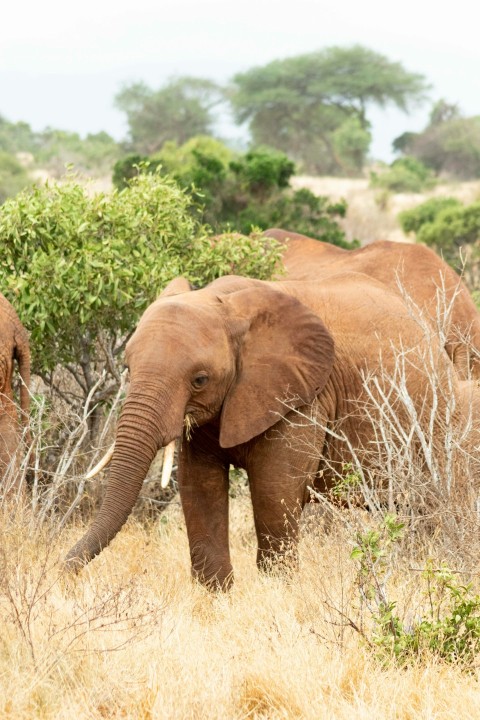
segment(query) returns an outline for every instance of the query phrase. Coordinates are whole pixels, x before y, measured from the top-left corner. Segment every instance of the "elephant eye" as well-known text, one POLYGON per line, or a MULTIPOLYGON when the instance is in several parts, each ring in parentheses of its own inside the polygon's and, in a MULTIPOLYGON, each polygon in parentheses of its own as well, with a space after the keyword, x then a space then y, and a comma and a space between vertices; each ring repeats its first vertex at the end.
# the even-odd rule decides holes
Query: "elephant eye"
POLYGON ((193 379, 192 384, 195 389, 200 389, 204 387, 207 383, 209 379, 208 375, 203 374, 199 374, 193 379))

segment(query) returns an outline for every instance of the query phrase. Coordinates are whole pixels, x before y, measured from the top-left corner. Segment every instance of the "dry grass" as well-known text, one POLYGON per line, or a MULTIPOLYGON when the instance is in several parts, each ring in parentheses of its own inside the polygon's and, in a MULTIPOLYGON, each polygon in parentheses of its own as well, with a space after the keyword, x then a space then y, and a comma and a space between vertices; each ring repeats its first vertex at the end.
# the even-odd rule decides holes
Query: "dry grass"
POLYGON ((391 194, 381 190, 369 188, 369 179, 353 179, 326 177, 297 176, 292 179, 291 183, 294 188, 306 187, 316 194, 329 196, 332 200, 344 199, 348 202, 347 216, 341 223, 348 240, 358 238, 363 246, 375 240, 389 240, 403 242, 407 242, 411 239, 403 233, 397 219, 398 212, 417 206, 431 197, 455 197, 467 204, 480 199, 480 182, 476 181, 459 183, 441 184, 430 191, 423 193, 405 193, 391 194))
MULTIPOLYGON (((30 511, 10 513, 5 508, 2 520, 0 602, 2 629, 0 640, 0 717, 9 718, 192 718, 397 718, 470 718, 480 714, 478 676, 428 659, 403 670, 379 665, 355 632, 345 626, 341 613, 356 614, 355 568, 349 556, 353 537, 340 518, 326 534, 315 511, 303 530, 300 570, 288 579, 257 574, 254 563, 255 543, 248 491, 243 491, 231 503, 233 559, 238 581, 230 595, 213 596, 190 581, 188 549, 183 519, 177 505, 158 522, 144 526, 132 519, 109 548, 77 577, 62 577, 61 558, 82 531, 81 526, 57 531, 54 526, 39 529, 30 511)), ((392 591, 410 613, 423 601, 415 582, 419 574, 401 564, 392 579, 392 591)))

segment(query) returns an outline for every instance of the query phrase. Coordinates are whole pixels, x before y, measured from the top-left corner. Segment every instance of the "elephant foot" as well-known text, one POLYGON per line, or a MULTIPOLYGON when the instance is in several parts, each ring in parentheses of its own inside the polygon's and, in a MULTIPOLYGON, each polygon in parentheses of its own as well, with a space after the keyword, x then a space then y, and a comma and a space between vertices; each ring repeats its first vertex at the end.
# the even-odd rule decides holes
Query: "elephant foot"
POLYGON ((204 586, 208 590, 212 592, 227 592, 232 588, 234 581, 234 576, 232 568, 228 573, 220 571, 213 575, 206 575, 205 572, 199 571, 192 567, 192 578, 204 586))

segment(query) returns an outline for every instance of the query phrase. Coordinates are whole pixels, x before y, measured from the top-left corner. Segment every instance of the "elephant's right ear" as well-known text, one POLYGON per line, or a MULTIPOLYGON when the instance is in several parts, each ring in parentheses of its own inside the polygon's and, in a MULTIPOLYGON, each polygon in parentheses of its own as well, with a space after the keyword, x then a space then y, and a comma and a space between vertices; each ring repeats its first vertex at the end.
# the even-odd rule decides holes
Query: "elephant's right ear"
POLYGON ((163 290, 158 297, 166 297, 183 293, 192 291, 193 289, 190 283, 186 278, 180 276, 171 280, 163 290))

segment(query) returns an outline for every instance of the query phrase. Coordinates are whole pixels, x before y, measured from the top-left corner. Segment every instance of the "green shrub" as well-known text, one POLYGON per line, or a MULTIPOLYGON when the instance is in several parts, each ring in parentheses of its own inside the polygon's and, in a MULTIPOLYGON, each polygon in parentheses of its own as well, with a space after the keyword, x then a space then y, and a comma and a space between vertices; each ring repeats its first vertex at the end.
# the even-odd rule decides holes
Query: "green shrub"
MULTIPOLYGON (((336 219, 345 217, 346 202, 331 203, 328 198, 316 196, 306 188, 293 192, 289 186, 289 180, 294 171, 294 165, 283 153, 263 147, 236 156, 222 143, 212 138, 199 136, 178 147, 174 142, 167 143, 151 160, 152 164, 160 163, 162 173, 168 171, 184 190, 188 191, 192 200, 192 212, 204 222, 210 225, 217 234, 231 231, 249 235, 254 228, 264 230, 271 226, 283 227, 345 247, 356 247, 358 242, 349 243, 336 219)), ((138 173, 138 167, 142 159, 138 156, 130 156, 117 164, 114 179, 115 186, 120 188, 138 173)), ((146 163, 142 172, 152 172, 152 166, 146 163)))
POLYGON ((267 279, 274 270, 279 254, 276 244, 250 238, 238 243, 212 243, 207 233, 190 212, 191 199, 172 179, 151 173, 135 176, 124 190, 91 195, 71 176, 60 184, 54 183, 24 192, 0 208, 0 231, 2 259, 0 266, 0 288, 13 303, 31 335, 33 370, 53 386, 55 368, 60 365, 70 373, 78 389, 73 393, 83 404, 104 370, 111 390, 102 383, 91 397, 92 404, 106 398, 116 385, 118 377, 115 360, 123 348, 125 339, 134 328, 142 312, 172 278, 181 274, 196 284, 204 284, 225 272, 236 271, 267 279))
POLYGON ((393 192, 419 192, 433 187, 436 181, 432 172, 423 163, 412 157, 407 156, 396 160, 385 170, 379 173, 372 172, 370 182, 372 187, 384 188, 393 192))
MULTIPOLYGON (((480 595, 474 593, 471 583, 463 584, 457 580, 457 575, 444 562, 435 567, 433 561, 429 560, 422 574, 424 603, 415 620, 407 624, 398 614, 396 602, 389 599, 387 592, 387 581, 395 562, 395 546, 403 534, 404 525, 392 514, 387 514, 378 528, 358 534, 350 557, 357 563, 358 570, 356 583, 361 604, 369 613, 374 624, 371 631, 361 631, 368 645, 381 662, 392 659, 403 665, 429 653, 446 662, 460 664, 467 669, 473 668, 480 652, 480 595)), ((360 628, 354 622, 351 627, 360 628)))
POLYGON ((458 205, 445 208, 437 214, 433 221, 424 224, 418 229, 417 237, 419 241, 436 248, 450 253, 452 249, 475 244, 480 238, 480 201, 467 206, 458 205))
POLYGON ((136 154, 131 154, 119 160, 114 164, 112 178, 113 186, 120 191, 127 187, 132 179, 143 173, 155 173, 160 164, 160 161, 156 161, 144 156, 136 154))
POLYGON ((462 273, 465 280, 471 289, 477 289, 480 266, 480 201, 465 206, 453 198, 434 198, 410 210, 400 213, 399 220, 403 229, 408 232, 416 232, 416 240, 433 248, 458 272, 462 273))
POLYGON ((398 215, 399 222, 404 232, 413 232, 417 233, 423 225, 433 222, 444 209, 448 209, 461 207, 460 201, 452 197, 439 197, 432 198, 411 209, 403 211, 398 215))
POLYGON ((230 163, 230 167, 237 177, 240 183, 249 193, 260 198, 264 198, 275 189, 280 189, 289 187, 289 181, 295 170, 295 164, 283 153, 266 147, 257 147, 238 159, 230 163))

